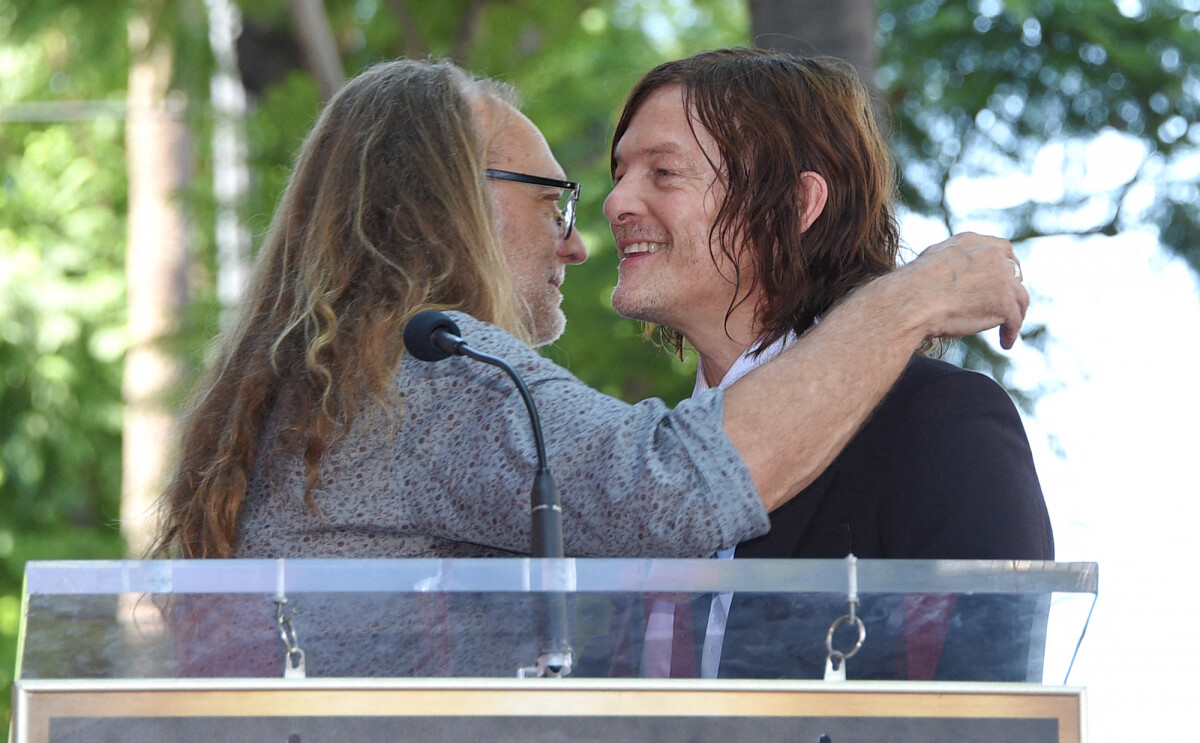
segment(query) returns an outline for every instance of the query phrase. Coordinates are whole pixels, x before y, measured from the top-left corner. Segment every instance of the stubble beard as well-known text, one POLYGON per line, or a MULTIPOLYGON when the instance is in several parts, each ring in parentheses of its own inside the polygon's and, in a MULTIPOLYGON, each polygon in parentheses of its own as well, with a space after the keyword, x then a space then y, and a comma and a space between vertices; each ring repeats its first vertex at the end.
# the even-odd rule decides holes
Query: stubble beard
POLYGON ((618 281, 611 295, 610 301, 616 314, 629 319, 647 323, 659 324, 658 314, 655 310, 655 305, 649 297, 645 297, 641 292, 634 290, 618 281))
POLYGON ((551 304, 548 297, 541 306, 529 308, 529 326, 532 332, 532 338, 535 348, 551 344, 558 340, 565 331, 566 321, 565 314, 559 306, 551 304))

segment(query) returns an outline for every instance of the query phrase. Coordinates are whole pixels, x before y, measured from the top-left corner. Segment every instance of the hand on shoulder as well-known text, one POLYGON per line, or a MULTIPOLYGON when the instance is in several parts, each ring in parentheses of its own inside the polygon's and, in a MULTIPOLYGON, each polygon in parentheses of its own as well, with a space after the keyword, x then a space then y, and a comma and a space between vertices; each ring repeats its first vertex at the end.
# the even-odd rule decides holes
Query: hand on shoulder
POLYGON ((1007 239, 962 232, 926 249, 918 258, 875 283, 903 295, 902 303, 911 309, 913 319, 922 329, 926 338, 965 336, 1000 325, 1001 345, 1007 349, 1015 343, 1029 303, 1029 296, 1022 283, 1022 273, 1011 244, 1007 239))

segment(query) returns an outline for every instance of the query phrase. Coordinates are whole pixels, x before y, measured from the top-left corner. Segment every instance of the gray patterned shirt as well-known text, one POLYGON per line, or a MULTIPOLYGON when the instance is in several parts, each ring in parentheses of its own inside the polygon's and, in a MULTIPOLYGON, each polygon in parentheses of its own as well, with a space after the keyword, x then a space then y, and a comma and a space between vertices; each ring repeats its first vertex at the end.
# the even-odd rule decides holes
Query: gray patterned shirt
MULTIPOLYGON (((528 414, 511 380, 499 369, 460 356, 429 364, 406 356, 394 382, 404 404, 399 414, 377 411, 358 415, 349 433, 329 450, 315 495, 318 513, 304 507, 304 469, 299 457, 283 453, 267 456, 287 415, 278 409, 271 415, 238 521, 237 556, 250 558, 341 557, 481 557, 528 553, 530 541, 530 490, 537 463, 528 414)), ((769 523, 746 466, 722 430, 723 392, 715 389, 670 409, 658 399, 630 405, 597 392, 500 329, 460 313, 451 313, 471 347, 507 360, 522 375, 536 400, 543 425, 549 463, 562 495, 565 550, 571 556, 702 557, 768 531, 769 523)))

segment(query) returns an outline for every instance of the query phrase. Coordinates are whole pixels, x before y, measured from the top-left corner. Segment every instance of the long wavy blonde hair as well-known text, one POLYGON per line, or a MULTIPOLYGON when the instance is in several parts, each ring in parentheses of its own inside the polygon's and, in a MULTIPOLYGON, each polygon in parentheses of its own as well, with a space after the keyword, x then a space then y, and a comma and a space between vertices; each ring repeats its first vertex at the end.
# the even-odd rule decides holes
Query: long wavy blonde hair
POLYGON ((449 62, 396 61, 373 66, 346 84, 328 103, 303 146, 256 263, 241 311, 218 341, 219 353, 197 390, 184 419, 177 468, 164 493, 157 553, 186 558, 233 556, 237 521, 255 460, 268 416, 277 405, 290 412, 278 444, 303 459, 307 475, 306 502, 310 505, 324 455, 368 402, 388 403, 388 390, 403 355, 402 330, 414 313, 427 309, 457 309, 506 328, 528 343, 529 333, 516 313, 515 291, 496 235, 484 174, 488 136, 471 113, 481 106, 516 105, 515 92, 500 83, 472 78, 449 62))

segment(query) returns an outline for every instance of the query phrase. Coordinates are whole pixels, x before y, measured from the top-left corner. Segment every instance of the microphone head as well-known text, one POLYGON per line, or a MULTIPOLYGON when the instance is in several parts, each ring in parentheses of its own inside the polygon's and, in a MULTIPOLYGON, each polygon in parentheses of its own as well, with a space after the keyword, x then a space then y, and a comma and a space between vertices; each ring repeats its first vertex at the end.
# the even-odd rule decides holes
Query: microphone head
POLYGON ((460 331, 456 323, 443 313, 436 311, 422 311, 413 316, 407 324, 404 331, 404 344, 409 354, 422 361, 435 362, 449 357, 451 353, 438 345, 435 340, 440 331, 456 336, 460 336, 460 331))

